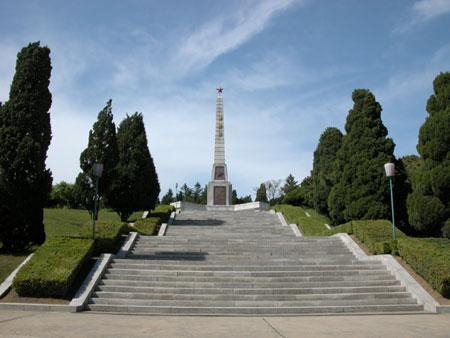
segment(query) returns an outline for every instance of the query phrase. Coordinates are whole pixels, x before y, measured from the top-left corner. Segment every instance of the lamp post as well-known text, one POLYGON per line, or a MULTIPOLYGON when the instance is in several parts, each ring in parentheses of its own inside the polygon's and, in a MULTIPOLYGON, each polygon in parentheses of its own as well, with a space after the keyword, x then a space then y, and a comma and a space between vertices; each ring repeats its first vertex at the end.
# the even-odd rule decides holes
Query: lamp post
POLYGON ((388 163, 384 164, 385 173, 389 180, 390 187, 391 205, 392 225, 392 237, 394 241, 396 238, 395 224, 394 207, 393 189, 393 185, 392 181, 394 176, 395 176, 395 164, 393 163, 388 163))
POLYGON ((95 185, 94 206, 94 210, 92 218, 93 218, 93 227, 92 238, 94 241, 95 237, 95 222, 97 218, 98 211, 97 209, 97 205, 99 197, 98 194, 98 190, 99 180, 102 175, 103 169, 103 164, 101 163, 96 163, 98 162, 94 163, 92 169, 92 173, 95 178, 95 185))

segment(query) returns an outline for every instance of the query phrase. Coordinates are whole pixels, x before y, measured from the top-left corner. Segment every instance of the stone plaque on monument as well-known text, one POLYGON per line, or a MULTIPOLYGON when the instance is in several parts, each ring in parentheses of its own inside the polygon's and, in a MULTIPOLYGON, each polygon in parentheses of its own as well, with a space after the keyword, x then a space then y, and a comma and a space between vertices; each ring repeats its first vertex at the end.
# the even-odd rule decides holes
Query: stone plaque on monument
POLYGON ((224 186, 218 186, 214 187, 214 205, 226 205, 226 187, 224 186))
POLYGON ((222 166, 216 166, 215 168, 215 172, 214 179, 217 180, 225 180, 225 174, 224 167, 222 166))

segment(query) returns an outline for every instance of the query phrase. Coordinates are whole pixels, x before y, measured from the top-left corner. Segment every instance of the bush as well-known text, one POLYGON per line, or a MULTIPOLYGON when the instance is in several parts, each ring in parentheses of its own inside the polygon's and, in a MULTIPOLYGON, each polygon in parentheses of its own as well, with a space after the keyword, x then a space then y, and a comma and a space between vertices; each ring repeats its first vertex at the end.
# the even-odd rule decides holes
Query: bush
POLYGON ((159 228, 162 223, 167 223, 171 212, 175 210, 173 206, 161 204, 148 214, 146 219, 139 219, 134 222, 134 226, 128 229, 131 231, 135 231, 142 235, 149 236, 154 235, 159 228))
MULTIPOLYGON (((126 223, 116 222, 112 222, 96 221, 95 238, 95 243, 94 248, 93 255, 97 256, 103 253, 116 253, 120 246, 121 242, 122 235, 128 233, 128 228, 126 223)), ((84 223, 80 230, 80 235, 79 237, 88 239, 92 238, 92 222, 84 223)))
POLYGON ((41 247, 37 249, 33 257, 19 272, 14 279, 13 286, 19 296, 46 297, 63 298, 67 296, 83 266, 91 256, 94 245, 93 241, 88 239, 64 238, 54 238, 45 242, 41 247))
POLYGON ((160 218, 156 217, 150 217, 152 218, 141 219, 137 220, 132 227, 129 228, 130 231, 135 231, 139 233, 140 235, 149 236, 153 235, 158 227, 162 224, 160 218))
POLYGON ((416 230, 429 235, 438 235, 442 226, 441 220, 445 211, 445 207, 441 201, 437 197, 428 195, 423 195, 416 192, 414 192, 408 196, 407 202, 409 214, 409 222, 416 230))
POLYGON ((399 254, 407 263, 413 267, 415 271, 431 284, 431 286, 446 298, 450 298, 450 239, 434 238, 409 238, 402 238, 398 240, 398 250, 399 254))
MULTIPOLYGON (((359 221, 352 221, 333 228, 328 232, 329 235, 343 232, 350 234, 354 234, 356 238, 365 244, 371 253, 376 254, 386 254, 390 253, 395 254, 397 253, 397 241, 392 241, 392 225, 389 221, 383 220, 361 220, 359 221)), ((396 231, 396 239, 406 238, 405 234, 397 228, 396 231)))

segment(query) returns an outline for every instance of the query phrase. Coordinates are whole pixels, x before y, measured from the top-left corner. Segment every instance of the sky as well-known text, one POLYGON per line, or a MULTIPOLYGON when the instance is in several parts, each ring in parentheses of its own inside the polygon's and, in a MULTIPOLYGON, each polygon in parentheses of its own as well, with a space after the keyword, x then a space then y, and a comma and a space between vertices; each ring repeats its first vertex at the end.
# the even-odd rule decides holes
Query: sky
POLYGON ((128 113, 143 112, 150 150, 159 176, 162 192, 184 183, 193 186, 197 181, 204 185, 210 180, 214 146, 216 86, 224 86, 225 144, 229 178, 239 196, 251 194, 260 183, 272 179, 285 179, 291 172, 299 182, 311 172, 314 151, 321 133, 328 127, 336 127, 343 131, 347 114, 352 105, 351 94, 355 88, 369 88, 383 107, 382 119, 396 145, 395 156, 415 154, 419 129, 426 117, 426 101, 432 93, 432 81, 439 72, 450 71, 450 0, 383 0, 371 1, 349 0, 315 0, 139 1, 10 1, 2 0, 0 4, 0 101, 7 100, 15 66, 17 52, 30 42, 39 41, 51 49, 52 72, 50 90, 52 94, 51 120, 53 137, 48 153, 47 166, 52 170, 54 183, 62 181, 73 182, 79 172, 79 155, 87 144, 89 131, 108 99, 112 99, 116 126, 128 113))

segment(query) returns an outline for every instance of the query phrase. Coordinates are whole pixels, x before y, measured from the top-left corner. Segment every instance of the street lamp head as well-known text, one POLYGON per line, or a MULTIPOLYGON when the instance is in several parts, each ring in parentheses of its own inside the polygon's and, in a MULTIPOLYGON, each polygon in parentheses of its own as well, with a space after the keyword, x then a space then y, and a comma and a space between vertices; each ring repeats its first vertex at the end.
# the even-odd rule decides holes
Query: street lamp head
POLYGON ((395 164, 393 163, 387 163, 383 165, 385 166, 384 167, 385 171, 387 177, 394 177, 395 175, 395 164))
POLYGON ((94 163, 93 165, 92 172, 93 170, 93 175, 99 178, 102 176, 103 168, 104 167, 102 163, 94 163))

